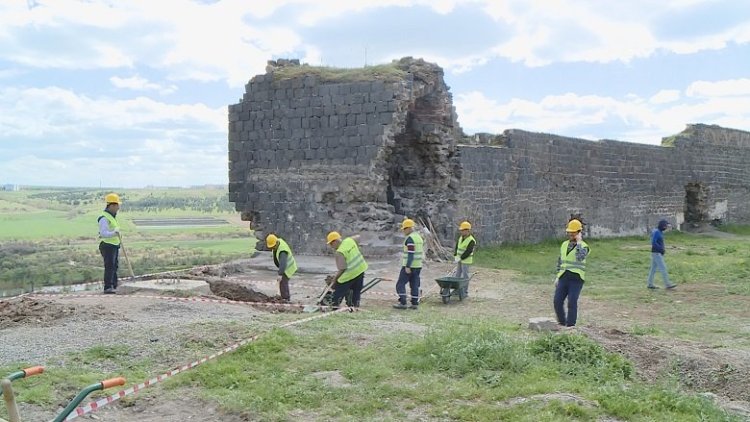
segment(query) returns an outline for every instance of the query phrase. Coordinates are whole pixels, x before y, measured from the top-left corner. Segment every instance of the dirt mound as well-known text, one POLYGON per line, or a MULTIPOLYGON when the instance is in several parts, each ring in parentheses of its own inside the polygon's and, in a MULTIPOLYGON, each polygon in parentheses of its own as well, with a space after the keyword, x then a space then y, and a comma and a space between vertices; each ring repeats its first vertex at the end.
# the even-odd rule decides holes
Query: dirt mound
POLYGON ((734 401, 750 404, 750 386, 747 382, 750 377, 750 353, 744 350, 716 349, 703 344, 670 339, 662 339, 644 336, 635 336, 616 329, 606 329, 599 327, 586 327, 579 330, 584 334, 598 342, 608 351, 624 355, 634 363, 638 376, 652 382, 668 376, 676 376, 681 384, 691 390, 698 392, 711 392, 734 401))
POLYGON ((272 302, 272 298, 265 294, 257 291, 248 286, 240 282, 221 279, 208 279, 207 281, 209 284, 212 294, 232 300, 248 302, 272 302))
POLYGON ((0 329, 25 324, 44 325, 48 325, 57 320, 82 313, 91 314, 97 316, 101 316, 108 313, 102 306, 86 307, 83 311, 75 305, 65 305, 52 302, 31 297, 21 297, 23 298, 9 300, 0 302, 0 329))

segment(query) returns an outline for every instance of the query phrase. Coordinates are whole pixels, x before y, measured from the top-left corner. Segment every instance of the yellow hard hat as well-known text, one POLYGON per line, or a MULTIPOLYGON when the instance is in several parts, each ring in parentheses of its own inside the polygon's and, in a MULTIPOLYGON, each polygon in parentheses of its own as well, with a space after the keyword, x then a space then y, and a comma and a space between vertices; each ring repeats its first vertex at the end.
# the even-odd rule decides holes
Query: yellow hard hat
POLYGON ((278 241, 278 240, 277 236, 273 234, 269 234, 266 238, 266 245, 268 248, 272 248, 275 247, 278 241))
POLYGON ((575 219, 569 221, 566 228, 566 232, 573 233, 573 232, 577 232, 582 230, 582 224, 579 220, 575 219))
POLYGON ((459 230, 471 230, 472 226, 471 225, 468 221, 462 221, 459 226, 459 230))
POLYGON ((333 232, 328 233, 327 238, 327 244, 331 244, 333 241, 341 239, 341 235, 337 232, 335 231, 331 231, 333 232))
POLYGON ((402 221, 401 228, 402 230, 408 228, 413 228, 415 224, 413 220, 408 218, 402 221))
POLYGON ((121 201, 119 195, 115 193, 110 193, 105 196, 105 201, 107 204, 114 203, 121 204, 121 201))

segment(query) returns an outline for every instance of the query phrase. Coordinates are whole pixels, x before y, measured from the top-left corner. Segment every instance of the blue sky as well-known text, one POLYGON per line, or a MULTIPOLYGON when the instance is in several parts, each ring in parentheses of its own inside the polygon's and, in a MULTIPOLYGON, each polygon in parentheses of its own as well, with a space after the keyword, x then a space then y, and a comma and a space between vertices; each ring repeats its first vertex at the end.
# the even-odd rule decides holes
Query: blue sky
POLYGON ((227 105, 237 102, 251 76, 262 73, 268 59, 296 58, 313 65, 353 67, 386 62, 405 56, 419 57, 442 65, 464 132, 499 132, 512 128, 594 139, 614 139, 653 144, 684 129, 686 123, 706 123, 750 130, 750 5, 749 1, 677 0, 502 1, 462 0, 315 0, 158 0, 101 1, 97 0, 0 0, 0 183, 39 185, 141 187, 146 185, 177 186, 227 182, 227 105))

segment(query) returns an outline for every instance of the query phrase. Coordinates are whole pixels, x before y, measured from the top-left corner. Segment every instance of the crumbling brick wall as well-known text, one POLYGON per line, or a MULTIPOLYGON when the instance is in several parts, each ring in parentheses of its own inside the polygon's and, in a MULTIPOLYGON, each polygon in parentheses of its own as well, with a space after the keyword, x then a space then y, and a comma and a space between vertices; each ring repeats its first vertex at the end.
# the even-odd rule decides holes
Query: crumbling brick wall
POLYGON ((282 73, 285 67, 299 65, 285 61, 270 62, 267 74, 254 77, 247 86, 242 102, 229 106, 229 196, 244 220, 250 221, 260 236, 272 232, 283 236, 299 251, 320 252, 326 249, 325 234, 334 229, 345 235, 363 234, 362 244, 371 252, 393 251, 393 229, 404 215, 430 217, 438 220, 441 227, 453 220, 450 210, 456 207, 458 165, 456 147, 460 132, 451 98, 440 67, 407 57, 393 64, 398 78, 389 77, 375 80, 331 80, 323 74, 288 78, 282 73))
POLYGON ((559 235, 570 214, 583 214, 588 235, 613 236, 645 233, 661 218, 668 217, 675 225, 716 221, 750 223, 750 133, 707 125, 689 125, 685 131, 664 140, 664 147, 607 140, 593 141, 509 129, 500 135, 482 134, 469 138, 463 136, 440 67, 407 57, 391 64, 388 76, 363 73, 332 75, 285 60, 270 62, 267 73, 252 78, 240 103, 229 106, 229 198, 261 237, 271 232, 281 235, 299 252, 325 252, 325 233, 335 229, 346 235, 360 233, 367 254, 398 250, 398 224, 404 216, 430 219, 442 240, 451 244, 459 220, 471 220, 483 244, 536 241, 559 235))
POLYGON ((583 214, 588 235, 604 237, 647 233, 662 218, 667 218, 678 227, 684 223, 733 222, 750 222, 748 207, 750 195, 750 144, 747 132, 704 125, 689 125, 685 131, 670 140, 671 146, 656 146, 608 140, 592 141, 517 130, 508 130, 481 145, 461 146, 462 187, 461 204, 467 204, 458 211, 476 221, 483 239, 492 243, 536 241, 559 235, 570 214, 583 214), (689 220, 691 207, 700 207, 700 212, 693 211, 693 220, 689 220), (693 205, 691 196, 701 202, 693 205))

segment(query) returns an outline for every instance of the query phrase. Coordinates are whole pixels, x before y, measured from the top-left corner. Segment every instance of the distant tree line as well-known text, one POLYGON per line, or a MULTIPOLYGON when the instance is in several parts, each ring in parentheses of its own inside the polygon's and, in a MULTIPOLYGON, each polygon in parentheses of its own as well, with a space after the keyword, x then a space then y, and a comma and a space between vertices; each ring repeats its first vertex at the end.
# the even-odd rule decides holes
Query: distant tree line
MULTIPOLYGON (((157 212, 172 209, 188 210, 207 213, 218 212, 233 212, 234 208, 227 195, 223 194, 208 196, 178 196, 162 194, 156 195, 152 193, 139 199, 129 199, 126 194, 119 195, 123 201, 122 211, 136 211, 157 212)), ((80 206, 100 203, 108 191, 92 190, 54 190, 56 191, 43 192, 31 194, 29 198, 56 202, 72 206, 80 206)))
POLYGON ((102 198, 109 192, 99 191, 75 190, 57 190, 53 191, 36 193, 27 196, 31 199, 39 199, 58 202, 64 204, 75 206, 94 204, 102 201, 102 198))
POLYGON ((164 195, 158 196, 151 194, 141 199, 129 201, 123 205, 123 209, 130 211, 136 211, 157 212, 172 209, 188 210, 207 213, 216 212, 230 212, 234 211, 234 207, 228 200, 227 195, 221 195, 210 197, 177 197, 164 195))

